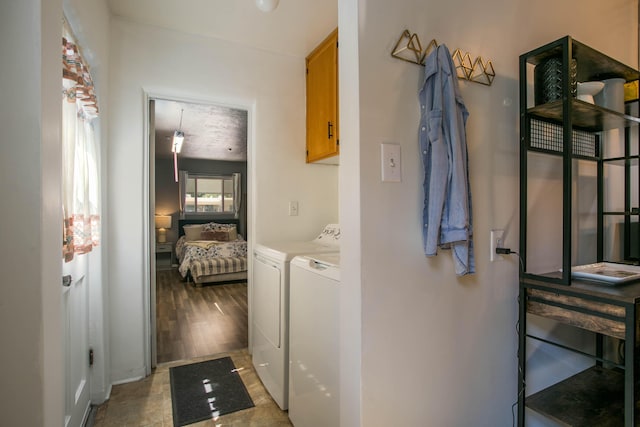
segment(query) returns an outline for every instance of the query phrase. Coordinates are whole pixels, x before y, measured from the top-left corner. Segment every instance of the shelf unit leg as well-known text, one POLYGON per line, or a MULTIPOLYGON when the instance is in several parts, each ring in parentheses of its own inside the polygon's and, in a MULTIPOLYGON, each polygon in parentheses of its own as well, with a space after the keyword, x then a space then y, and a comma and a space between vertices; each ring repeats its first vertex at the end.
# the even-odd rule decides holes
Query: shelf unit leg
POLYGON ((637 394, 635 385, 636 383, 636 363, 635 359, 636 339, 636 330, 635 326, 636 314, 636 308, 633 304, 626 307, 626 317, 625 348, 625 359, 624 363, 625 367, 624 386, 624 398, 625 426, 630 427, 635 427, 637 394))
POLYGON ((519 302, 518 338, 518 393, 517 416, 517 427, 525 427, 525 400, 526 356, 526 320, 526 291, 522 285, 520 285, 519 302))

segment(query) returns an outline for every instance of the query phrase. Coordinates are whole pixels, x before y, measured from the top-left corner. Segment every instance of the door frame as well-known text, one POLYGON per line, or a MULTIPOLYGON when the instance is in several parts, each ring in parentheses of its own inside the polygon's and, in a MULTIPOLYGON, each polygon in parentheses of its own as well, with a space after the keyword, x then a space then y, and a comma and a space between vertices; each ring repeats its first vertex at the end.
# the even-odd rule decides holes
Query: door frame
POLYGON ((239 109, 247 111, 247 175, 246 179, 247 203, 247 236, 248 248, 247 252, 248 260, 247 294, 248 298, 248 348, 250 353, 252 346, 252 272, 251 263, 255 230, 254 194, 255 180, 254 144, 255 140, 255 100, 239 100, 204 98, 184 94, 143 89, 144 105, 143 164, 143 233, 145 265, 143 273, 144 277, 143 297, 144 333, 145 339, 144 346, 145 372, 148 377, 157 364, 156 285, 155 264, 155 230, 154 226, 155 204, 155 134, 152 134, 149 104, 151 100, 159 99, 180 102, 216 105, 239 109))

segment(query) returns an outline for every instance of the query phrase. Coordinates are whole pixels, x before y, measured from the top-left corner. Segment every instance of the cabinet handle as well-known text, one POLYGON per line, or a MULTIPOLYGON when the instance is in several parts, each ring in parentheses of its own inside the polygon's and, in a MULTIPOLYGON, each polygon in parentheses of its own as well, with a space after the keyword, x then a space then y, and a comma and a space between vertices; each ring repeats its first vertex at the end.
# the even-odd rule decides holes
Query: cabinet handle
POLYGON ((64 287, 68 287, 71 285, 72 281, 72 276, 70 275, 64 275, 62 278, 62 284, 64 287))
POLYGON ((332 132, 332 128, 333 126, 331 122, 329 120, 328 125, 328 139, 331 139, 333 136, 332 132))

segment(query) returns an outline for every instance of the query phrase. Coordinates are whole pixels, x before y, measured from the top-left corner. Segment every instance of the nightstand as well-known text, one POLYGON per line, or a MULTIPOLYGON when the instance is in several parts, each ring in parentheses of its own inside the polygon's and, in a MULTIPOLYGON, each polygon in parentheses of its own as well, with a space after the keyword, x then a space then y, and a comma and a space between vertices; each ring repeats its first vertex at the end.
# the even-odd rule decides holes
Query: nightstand
POLYGON ((161 243, 156 243, 156 269, 171 269, 175 263, 174 246, 174 242, 165 242, 161 243))

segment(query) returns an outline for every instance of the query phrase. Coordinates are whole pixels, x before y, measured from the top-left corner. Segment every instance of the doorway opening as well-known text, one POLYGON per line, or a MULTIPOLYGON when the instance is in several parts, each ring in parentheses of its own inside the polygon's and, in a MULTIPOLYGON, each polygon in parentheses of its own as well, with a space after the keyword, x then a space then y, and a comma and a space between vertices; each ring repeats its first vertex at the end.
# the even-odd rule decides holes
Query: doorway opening
POLYGON ((248 109, 215 104, 154 97, 149 97, 149 157, 150 269, 151 365, 218 354, 248 347, 248 317, 247 246, 248 155, 247 142, 249 115, 248 109), (175 135, 185 137, 180 150, 175 150, 175 135))

